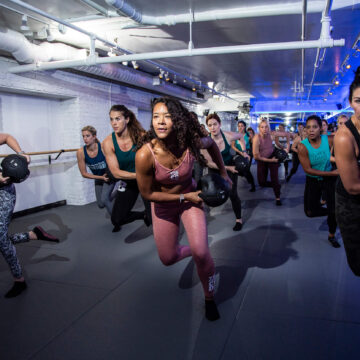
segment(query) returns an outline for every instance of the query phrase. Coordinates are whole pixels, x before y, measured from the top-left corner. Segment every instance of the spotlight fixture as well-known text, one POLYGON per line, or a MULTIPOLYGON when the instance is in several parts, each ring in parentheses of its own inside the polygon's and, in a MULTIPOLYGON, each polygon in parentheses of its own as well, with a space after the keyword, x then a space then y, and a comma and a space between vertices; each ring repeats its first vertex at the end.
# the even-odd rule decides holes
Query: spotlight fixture
POLYGON ((196 91, 196 87, 194 86, 192 87, 192 91, 196 92, 194 91, 196 91))
POLYGON ((55 39, 52 33, 51 32, 50 27, 47 27, 46 30, 46 37, 48 42, 51 42, 55 40, 55 39))
POLYGON ((162 79, 163 79, 164 75, 164 70, 160 69, 159 78, 162 79))
POLYGON ((165 77, 165 81, 168 82, 170 81, 169 73, 167 72, 166 71, 165 77))
POLYGON ((136 71, 139 67, 139 66, 136 61, 131 61, 133 67, 136 71))
POLYGON ((334 83, 336 86, 340 84, 340 82, 337 78, 334 82, 334 83))
POLYGON ((28 20, 27 15, 24 14, 22 17, 20 29, 22 32, 26 32, 30 31, 30 29, 28 25, 28 20))
POLYGON ((351 67, 350 63, 349 65, 348 63, 345 67, 347 68, 345 69, 350 69, 351 67))
POLYGON ((113 49, 111 48, 109 52, 106 54, 110 57, 112 57, 116 56, 116 55, 113 49))
POLYGON ((329 95, 333 95, 333 91, 332 93, 330 90, 329 95))

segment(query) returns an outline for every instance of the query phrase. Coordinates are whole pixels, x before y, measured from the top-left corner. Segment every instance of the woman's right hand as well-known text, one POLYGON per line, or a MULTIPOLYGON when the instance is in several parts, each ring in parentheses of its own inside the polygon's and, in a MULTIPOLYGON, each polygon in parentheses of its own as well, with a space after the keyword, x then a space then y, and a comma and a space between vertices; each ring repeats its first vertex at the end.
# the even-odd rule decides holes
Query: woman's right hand
POLYGON ((184 194, 184 199, 187 201, 194 202, 192 203, 198 204, 202 203, 203 200, 198 196, 201 191, 194 191, 196 192, 191 192, 184 194))
POLYGON ((237 174, 238 172, 235 168, 235 166, 225 166, 226 170, 230 171, 232 173, 237 174))
POLYGON ((110 179, 109 178, 106 173, 105 175, 104 173, 103 177, 103 181, 108 182, 109 182, 110 179))
POLYGON ((7 184, 10 179, 9 177, 3 177, 1 173, 0 174, 0 184, 5 184, 3 185, 7 184))
POLYGON ((273 156, 270 160, 269 158, 270 162, 274 163, 278 163, 278 159, 274 157, 273 156))

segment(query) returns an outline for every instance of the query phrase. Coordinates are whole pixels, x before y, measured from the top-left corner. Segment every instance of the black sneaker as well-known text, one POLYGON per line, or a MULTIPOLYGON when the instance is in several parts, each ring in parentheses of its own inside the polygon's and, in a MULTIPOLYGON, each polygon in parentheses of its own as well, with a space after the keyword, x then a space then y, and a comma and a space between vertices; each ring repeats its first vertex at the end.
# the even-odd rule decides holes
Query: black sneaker
POLYGON ((276 206, 282 206, 282 204, 281 200, 278 200, 277 198, 276 202, 276 206))
POLYGON ((233 231, 240 231, 242 228, 243 224, 239 222, 236 222, 235 226, 233 227, 233 231))
POLYGON ((19 295, 25 290, 26 290, 27 286, 25 281, 15 281, 12 288, 5 294, 5 298, 11 298, 15 297, 19 295))
POLYGON ((335 237, 330 237, 329 235, 328 240, 334 248, 340 248, 341 246, 338 241, 337 241, 335 237))

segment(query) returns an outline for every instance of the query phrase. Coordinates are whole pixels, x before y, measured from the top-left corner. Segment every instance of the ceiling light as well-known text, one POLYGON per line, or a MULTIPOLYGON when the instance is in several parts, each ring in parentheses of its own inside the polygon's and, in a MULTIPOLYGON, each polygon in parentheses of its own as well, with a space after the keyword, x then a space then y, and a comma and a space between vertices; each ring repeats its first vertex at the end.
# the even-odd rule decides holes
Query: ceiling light
POLYGON ((114 53, 113 49, 109 49, 111 50, 106 54, 110 57, 112 57, 116 56, 115 51, 114 53))
POLYGON ((122 65, 127 66, 128 66, 128 61, 124 61, 123 60, 122 65))
POLYGON ((327 98, 324 98, 323 101, 326 102, 327 100, 327 98))
POLYGON ((159 78, 162 79, 163 79, 164 75, 165 71, 164 73, 164 70, 160 69, 159 78))
POLYGON ((338 79, 337 78, 334 82, 335 85, 339 85, 340 83, 338 79))
POLYGON ((49 27, 47 27, 46 30, 46 37, 48 42, 51 42, 55 40, 55 39, 49 27))
POLYGON ((177 84, 177 79, 176 75, 174 75, 173 80, 173 84, 177 84))
POLYGON ((131 61, 133 67, 136 71, 139 67, 139 66, 136 61, 131 61))
POLYGON ((28 20, 27 15, 24 14, 22 17, 20 29, 22 32, 26 32, 30 31, 30 29, 28 25, 28 20))
POLYGON ((194 85, 192 88, 192 91, 196 91, 196 87, 194 85))
POLYGON ((329 95, 333 95, 333 91, 332 93, 330 90, 329 95))
POLYGON ((212 89, 213 89, 214 85, 214 82, 207 82, 207 86, 212 89))
POLYGON ((350 63, 349 65, 348 63, 345 67, 347 68, 345 69, 350 69, 351 67, 350 63))
POLYGON ((166 72, 165 77, 165 81, 169 82, 170 80, 169 74, 170 73, 166 72))

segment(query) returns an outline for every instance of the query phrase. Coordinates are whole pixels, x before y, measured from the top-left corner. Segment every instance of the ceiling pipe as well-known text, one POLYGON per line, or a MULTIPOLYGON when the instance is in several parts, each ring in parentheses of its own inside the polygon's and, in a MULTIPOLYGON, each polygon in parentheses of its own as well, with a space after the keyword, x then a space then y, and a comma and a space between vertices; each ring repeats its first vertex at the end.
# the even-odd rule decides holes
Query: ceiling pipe
MULTIPOLYGON (((177 15, 157 16, 150 16, 142 14, 142 13, 123 0, 105 0, 108 4, 135 21, 140 24, 147 25, 155 25, 159 26, 164 25, 174 25, 180 23, 188 23, 192 17, 194 22, 223 20, 227 19, 248 18, 253 17, 272 16, 298 14, 302 14, 303 10, 303 6, 302 2, 285 4, 271 4, 271 6, 260 6, 226 9, 219 9, 210 11, 198 12, 192 14, 186 13, 177 15)), ((308 4, 308 13, 315 13, 324 11, 323 1, 313 1, 308 4)), ((350 6, 353 6, 360 3, 360 0, 344 0, 340 1, 337 1, 333 9, 339 9, 350 6)))
MULTIPOLYGON (((128 54, 132 54, 130 51, 123 49, 116 44, 100 37, 81 28, 75 25, 65 21, 61 19, 51 15, 39 9, 20 0, 7 0, 25 8, 38 14, 54 21, 58 23, 66 26, 74 30, 89 36, 90 42, 94 39, 99 41, 123 53, 128 54)), ((223 93, 215 91, 211 89, 205 85, 202 85, 200 81, 197 81, 187 76, 174 71, 167 67, 156 63, 150 60, 144 60, 148 63, 154 66, 170 73, 191 83, 206 89, 211 90, 216 94, 220 96, 228 98, 234 101, 238 101, 237 100, 223 93)), ((92 58, 88 58, 84 64, 89 65, 95 65, 95 59, 93 56, 92 58)))
MULTIPOLYGON (((307 4, 307 0, 303 0, 303 4, 302 21, 302 29, 301 40, 304 41, 305 41, 306 37, 306 24, 307 4)), ((304 76, 305 70, 305 49, 302 49, 301 54, 301 90, 302 94, 304 91, 304 80, 305 74, 304 76)))
MULTIPOLYGON (((320 40, 271 43, 267 44, 258 44, 231 46, 206 48, 188 49, 169 51, 147 53, 124 55, 112 57, 95 58, 96 64, 115 63, 126 61, 136 61, 150 59, 175 58, 192 56, 209 55, 228 54, 250 52, 288 50, 294 50, 310 48, 322 48, 338 46, 344 46, 346 40, 342 39, 338 40, 328 39, 318 39, 320 40)), ((41 63, 17 66, 9 69, 10 72, 15 73, 19 73, 29 71, 56 69, 78 66, 89 64, 89 60, 87 59, 83 61, 62 61, 46 63, 41 63)))
POLYGON ((107 17, 111 17, 118 16, 117 12, 115 11, 110 11, 91 0, 79 0, 83 3, 96 10, 101 14, 107 17))
MULTIPOLYGON (((322 24, 321 30, 320 39, 325 39, 323 40, 331 39, 331 24, 330 26, 331 19, 330 14, 332 6, 333 0, 326 0, 325 6, 324 10, 322 14, 321 24, 322 24)), ((307 100, 308 101, 309 101, 313 85, 315 80, 317 69, 319 68, 319 64, 320 48, 318 48, 314 65, 314 69, 313 74, 308 93, 307 100)), ((325 60, 323 56, 322 61, 325 60)))
POLYGON ((46 43, 39 45, 31 44, 24 35, 18 32, 5 28, 0 28, 0 48, 12 54, 13 57, 18 61, 22 63, 47 62, 63 60, 68 60, 82 59, 81 61, 85 60, 88 52, 84 49, 76 49, 70 46, 59 43, 52 44, 46 43))

